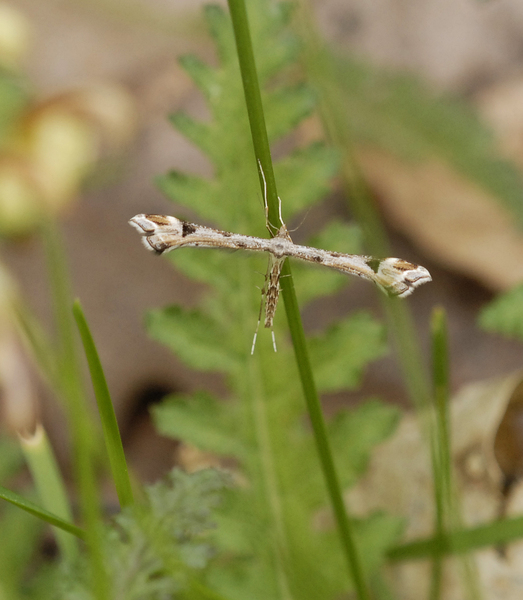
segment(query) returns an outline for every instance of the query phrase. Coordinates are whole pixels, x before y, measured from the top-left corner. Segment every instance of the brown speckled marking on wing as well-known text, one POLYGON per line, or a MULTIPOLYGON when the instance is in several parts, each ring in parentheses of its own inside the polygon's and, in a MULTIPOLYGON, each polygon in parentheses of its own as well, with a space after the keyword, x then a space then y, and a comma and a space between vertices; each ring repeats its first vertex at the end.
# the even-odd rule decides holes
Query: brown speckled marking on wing
MULTIPOLYGON (((280 291, 280 277, 281 271, 285 257, 278 258, 271 256, 269 260, 269 264, 266 277, 266 281, 263 292, 265 296, 265 317, 264 326, 272 329, 274 317, 278 302, 280 291)), ((280 238, 292 241, 285 225, 283 225, 278 232, 275 238, 280 238)))

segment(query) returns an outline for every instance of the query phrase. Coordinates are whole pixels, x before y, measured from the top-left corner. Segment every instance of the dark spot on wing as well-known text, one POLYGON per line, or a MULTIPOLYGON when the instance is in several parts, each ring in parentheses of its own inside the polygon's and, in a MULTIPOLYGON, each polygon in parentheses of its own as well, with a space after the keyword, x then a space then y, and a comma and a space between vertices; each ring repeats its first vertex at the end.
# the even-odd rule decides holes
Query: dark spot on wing
POLYGON ((323 262, 323 258, 320 256, 314 256, 313 255, 312 260, 316 262, 321 263, 323 262))
POLYGON ((224 231, 220 232, 223 237, 229 237, 233 234, 230 232, 229 232, 224 231))
POLYGON ((337 252, 329 252, 329 255, 335 258, 341 256, 341 254, 337 252))
POLYGON ((247 246, 244 242, 238 241, 236 245, 240 248, 246 248, 247 246))
POLYGON ((182 228, 182 237, 186 237, 188 235, 192 234, 196 231, 196 227, 193 224, 183 221, 182 228))
POLYGON ((374 258, 369 258, 367 261, 367 265, 376 273, 378 272, 380 265, 382 261, 380 259, 374 258))

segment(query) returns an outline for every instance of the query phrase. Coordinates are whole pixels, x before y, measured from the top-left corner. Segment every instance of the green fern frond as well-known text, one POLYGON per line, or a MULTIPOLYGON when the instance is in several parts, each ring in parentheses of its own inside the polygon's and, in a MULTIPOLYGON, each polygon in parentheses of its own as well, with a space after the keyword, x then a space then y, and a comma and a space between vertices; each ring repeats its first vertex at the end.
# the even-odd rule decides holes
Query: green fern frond
POLYGON ((332 392, 355 387, 361 383, 362 372, 368 363, 384 355, 387 350, 384 326, 376 321, 369 313, 362 311, 332 325, 326 332, 310 339, 310 352, 317 385, 319 390, 323 392, 332 392))
MULTIPOLYGON (((170 261, 186 275, 209 286, 197 309, 186 310, 176 306, 151 312, 147 318, 150 335, 170 347, 184 363, 194 369, 224 372, 231 397, 221 403, 205 392, 171 398, 153 411, 160 432, 233 459, 248 483, 245 488, 229 494, 219 516, 214 540, 222 553, 206 574, 207 583, 231 600, 286 597, 308 600, 333 598, 350 589, 338 539, 330 531, 318 532, 312 527, 314 512, 328 502, 311 433, 305 423, 295 361, 284 332, 281 307, 277 312, 274 325, 279 349, 275 355, 268 331, 260 330, 254 356, 250 356, 251 342, 258 316, 263 275, 268 257, 188 248, 170 253, 170 261), (341 566, 326 573, 314 567, 323 561, 341 566)), ((218 49, 219 63, 215 68, 203 65, 199 59, 184 57, 183 66, 205 96, 211 117, 204 125, 183 115, 172 118, 172 123, 210 158, 215 176, 210 180, 173 172, 159 180, 160 187, 180 206, 220 229, 253 235, 266 235, 264 205, 261 197, 230 23, 223 10, 214 6, 206 9, 206 16, 218 49)), ((258 69, 265 86, 264 99, 268 129, 273 141, 290 134, 313 109, 315 96, 302 84, 284 88, 275 82, 284 70, 293 66, 298 45, 286 27, 290 14, 288 6, 262 0, 249 4, 258 69)), ((338 323, 311 341, 313 361, 321 389, 331 391, 357 386, 367 364, 385 353, 383 327, 364 312, 338 323)), ((318 202, 328 190, 339 163, 337 154, 319 143, 294 151, 275 165, 285 220, 290 220, 318 202)), ((344 481, 353 483, 367 461, 373 440, 379 441, 393 427, 389 409, 355 413, 362 433, 345 425, 351 436, 346 445, 355 444, 354 465, 343 464, 344 481)), ((307 301, 340 289, 350 279, 337 273, 324 273, 325 269, 302 266, 295 270, 305 282, 301 292, 307 301)), ((338 224, 329 224, 313 242, 332 250, 358 252, 361 240, 356 228, 338 224)), ((366 567, 377 564, 380 550, 369 550, 366 567)), ((348 452, 338 438, 341 454, 348 452)))

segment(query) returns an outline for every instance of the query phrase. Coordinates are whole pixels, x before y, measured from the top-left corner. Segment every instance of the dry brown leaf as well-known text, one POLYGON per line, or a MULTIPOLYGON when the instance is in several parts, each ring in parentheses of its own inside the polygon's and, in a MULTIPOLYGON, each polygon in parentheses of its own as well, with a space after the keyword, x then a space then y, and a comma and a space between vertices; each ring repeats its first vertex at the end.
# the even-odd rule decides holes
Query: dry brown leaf
MULTIPOLYGON (((506 503, 502 492, 504 475, 496 458, 495 445, 500 425, 520 403, 523 390, 523 374, 518 372, 509 376, 467 386, 453 399, 451 411, 452 436, 452 451, 456 483, 460 491, 464 525, 473 526, 495 520, 502 512, 508 515, 520 515, 523 511, 523 484, 514 486, 506 503)), ((433 533, 434 509, 432 477, 427 437, 420 429, 419 419, 410 414, 403 418, 394 436, 378 448, 371 461, 366 475, 347 497, 352 512, 363 515, 382 509, 395 514, 405 516, 407 521, 406 540, 429 536, 433 533)), ((485 598, 516 600, 523 598, 523 541, 507 546, 505 556, 496 548, 488 548, 474 553, 476 574, 485 598)), ((397 596, 405 600, 417 600, 428 597, 431 565, 429 561, 412 561, 393 565, 390 569, 390 580, 397 596)), ((452 558, 445 562, 443 598, 447 600, 463 600, 464 594, 460 576, 461 559, 452 558)))
POLYGON ((497 291, 502 291, 510 288, 523 280, 523 237, 510 214, 496 200, 480 188, 458 174, 443 162, 435 160, 414 164, 405 162, 384 151, 368 148, 360 148, 357 155, 358 162, 365 178, 376 193, 390 222, 433 258, 497 291))

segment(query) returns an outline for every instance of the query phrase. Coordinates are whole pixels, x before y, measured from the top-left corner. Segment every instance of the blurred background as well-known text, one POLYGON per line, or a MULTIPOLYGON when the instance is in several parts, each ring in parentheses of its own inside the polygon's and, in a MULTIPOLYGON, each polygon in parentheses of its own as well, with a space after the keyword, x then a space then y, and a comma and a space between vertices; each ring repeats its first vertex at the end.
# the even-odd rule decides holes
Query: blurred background
MULTIPOLYGON (((203 98, 177 63, 177 57, 191 52, 213 63, 213 47, 202 21, 202 2, 179 0, 21 0, 0 6, 0 47, 4 68, 19 79, 27 101, 8 114, 23 125, 17 141, 4 144, 0 164, 0 196, 18 200, 0 207, 1 265, 7 279, 42 320, 50 325, 52 310, 41 240, 34 234, 36 222, 49 210, 60 216, 74 292, 81 300, 95 338, 121 424, 128 459, 143 480, 153 481, 173 464, 176 443, 156 436, 146 414, 148 407, 169 391, 188 391, 205 386, 224 394, 225 387, 220 377, 188 371, 167 349, 147 337, 142 323, 145 310, 173 303, 191 306, 203 289, 174 271, 168 263, 145 252, 127 221, 138 212, 176 214, 176 208, 155 187, 154 178, 170 169, 211 176, 210 164, 168 123, 168 114, 181 109, 205 117, 203 98)), ((443 304, 449 314, 453 388, 521 367, 521 345, 482 332, 475 324, 479 310, 498 293, 515 285, 523 275, 523 241, 510 214, 487 197, 487 193, 435 161, 412 166, 363 146, 357 152, 362 172, 376 199, 393 241, 394 254, 428 267, 434 281, 416 292, 411 301, 422 343, 427 347, 429 315, 433 304, 443 304)), ((523 4, 517 0, 416 0, 324 0, 312 4, 323 36, 342 51, 384 68, 410 73, 421 80, 433 95, 448 94, 474 106, 493 132, 501 153, 523 166, 523 4)), ((3 375, 3 421, 7 428, 30 427, 32 416, 24 417, 20 395, 32 396, 63 462, 68 463, 63 417, 15 340, 9 341, 8 352, 14 357, 3 375), (21 391, 20 380, 31 382, 21 391)), ((327 409, 376 393, 390 402, 406 404, 405 394, 393 355, 371 365, 361 391, 325 399, 327 409)), ((304 312, 305 324, 309 331, 350 310, 364 306, 380 309, 372 287, 357 281, 348 290, 304 312)), ((336 183, 320 212, 350 220, 348 205, 336 183)), ((292 237, 299 243, 309 234, 317 215, 315 211, 292 237)))

